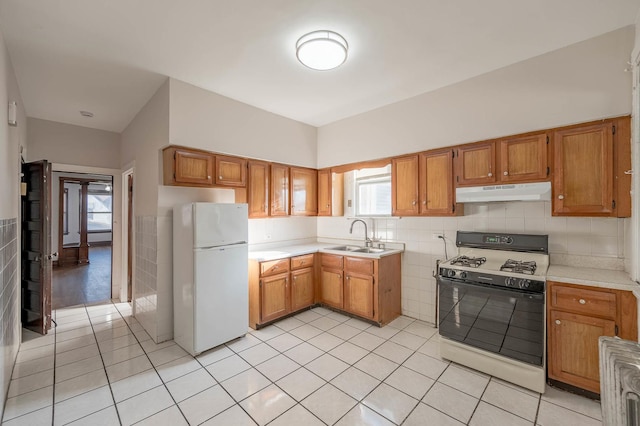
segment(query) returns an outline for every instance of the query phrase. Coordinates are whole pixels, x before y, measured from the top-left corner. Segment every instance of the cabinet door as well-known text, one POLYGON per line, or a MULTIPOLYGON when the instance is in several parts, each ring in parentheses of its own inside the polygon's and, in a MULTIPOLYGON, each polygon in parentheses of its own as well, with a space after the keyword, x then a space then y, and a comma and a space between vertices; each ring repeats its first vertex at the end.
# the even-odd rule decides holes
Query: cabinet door
POLYGON ((269 216, 269 193, 270 171, 269 164, 265 162, 255 161, 249 161, 248 166, 248 192, 247 197, 249 218, 260 218, 269 216))
POLYGON ((341 309, 343 308, 343 282, 342 271, 322 268, 321 275, 321 298, 322 302, 333 307, 341 309))
POLYGON ((495 171, 495 142, 490 142, 460 147, 456 149, 456 162, 457 172, 456 181, 457 185, 482 185, 496 182, 495 171))
POLYGON ((554 154, 553 215, 579 215, 608 216, 613 214, 613 128, 611 123, 606 123, 586 127, 563 130, 554 133, 554 154))
POLYGON ((298 270, 291 272, 291 311, 296 311, 311 305, 314 303, 314 270, 312 267, 298 270))
POLYGON ((213 155, 196 151, 185 150, 181 149, 176 149, 174 155, 174 178, 177 183, 203 185, 211 186, 214 182, 213 177, 213 173, 214 159, 213 155))
POLYGON ((331 173, 330 169, 324 169, 322 170, 318 170, 318 216, 332 216, 332 198, 331 177, 331 173))
POLYGON ((449 149, 420 154, 419 186, 420 192, 420 214, 425 215, 434 215, 443 216, 455 214, 455 209, 453 179, 453 151, 449 149))
POLYGON ((408 216, 417 215, 419 211, 418 200, 418 155, 410 156, 392 159, 392 216, 408 216))
POLYGON ((271 164, 271 169, 270 216, 287 216, 289 213, 289 167, 279 164, 271 164))
POLYGON ((291 215, 314 216, 318 214, 318 210, 317 203, 318 199, 317 192, 317 171, 312 169, 290 167, 291 187, 291 215))
POLYGON ((551 309, 548 334, 549 338, 549 361, 548 376, 553 379, 585 389, 596 393, 600 393, 599 374, 599 358, 598 337, 603 336, 615 336, 615 321, 568 313, 551 309))
POLYGON ((260 285, 261 296, 260 301, 261 306, 260 317, 262 323, 276 319, 290 312, 289 285, 289 272, 282 274, 261 278, 260 285))
POLYGON ((351 274, 347 273, 345 277, 344 304, 344 309, 349 312, 366 318, 373 319, 375 314, 374 301, 374 280, 372 276, 351 274))
POLYGON ((246 185, 246 180, 247 160, 237 157, 222 156, 218 155, 215 157, 216 167, 216 184, 224 186, 245 187, 246 185))
POLYGON ((548 169, 547 134, 536 135, 504 140, 500 142, 500 151, 501 155, 500 166, 500 180, 503 182, 520 182, 543 181, 547 179, 548 175, 548 169))

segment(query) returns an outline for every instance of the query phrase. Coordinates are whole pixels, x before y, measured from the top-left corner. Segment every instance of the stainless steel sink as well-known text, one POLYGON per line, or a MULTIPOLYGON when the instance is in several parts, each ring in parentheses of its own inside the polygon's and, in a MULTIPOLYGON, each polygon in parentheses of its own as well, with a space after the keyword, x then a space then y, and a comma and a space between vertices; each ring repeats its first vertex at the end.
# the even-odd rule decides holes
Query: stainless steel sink
POLYGON ((391 249, 382 248, 365 247, 346 245, 341 246, 326 248, 330 250, 349 252, 356 253, 364 253, 373 254, 382 253, 387 251, 391 249))
POLYGON ((343 251, 353 252, 358 251, 362 249, 363 248, 359 246, 343 245, 344 246, 340 246, 327 248, 328 250, 343 251))
POLYGON ((361 248, 357 250, 354 250, 354 252, 363 253, 381 253, 387 251, 387 249, 382 248, 364 247, 366 248, 361 248))

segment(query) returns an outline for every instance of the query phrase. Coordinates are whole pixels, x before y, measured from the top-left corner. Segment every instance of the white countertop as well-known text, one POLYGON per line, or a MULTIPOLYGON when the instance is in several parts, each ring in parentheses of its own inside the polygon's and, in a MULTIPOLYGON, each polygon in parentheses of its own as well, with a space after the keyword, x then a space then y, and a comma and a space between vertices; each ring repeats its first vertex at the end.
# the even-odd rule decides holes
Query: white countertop
POLYGON ((567 266, 563 265, 550 265, 546 275, 546 280, 569 283, 622 290, 633 291, 640 296, 640 285, 630 279, 629 275, 625 271, 567 266))
MULTIPOLYGON (((398 253, 402 253, 405 249, 389 248, 381 253, 357 253, 350 251, 331 250, 330 248, 346 244, 321 242, 316 243, 298 244, 289 245, 285 244, 277 247, 271 247, 267 249, 251 249, 249 252, 249 259, 259 261, 269 261, 284 258, 319 252, 356 257, 363 257, 377 259, 398 253)), ((347 245, 354 245, 352 243, 347 245)))

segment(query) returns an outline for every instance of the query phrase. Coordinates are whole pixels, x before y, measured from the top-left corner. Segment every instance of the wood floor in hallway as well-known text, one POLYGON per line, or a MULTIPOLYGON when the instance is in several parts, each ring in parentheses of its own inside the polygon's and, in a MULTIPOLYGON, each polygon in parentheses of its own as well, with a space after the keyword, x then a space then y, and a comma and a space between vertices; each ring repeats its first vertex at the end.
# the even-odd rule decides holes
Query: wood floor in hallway
POLYGON ((89 255, 90 263, 86 265, 82 265, 54 268, 52 282, 52 310, 82 304, 89 304, 111 299, 111 267, 112 247, 90 247, 89 255))

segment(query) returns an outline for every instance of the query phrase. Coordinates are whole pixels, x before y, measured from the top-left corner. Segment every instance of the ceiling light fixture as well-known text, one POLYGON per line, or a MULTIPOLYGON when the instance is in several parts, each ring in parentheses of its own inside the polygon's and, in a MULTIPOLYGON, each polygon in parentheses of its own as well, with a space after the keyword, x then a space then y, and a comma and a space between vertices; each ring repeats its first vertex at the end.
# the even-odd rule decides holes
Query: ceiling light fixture
POLYGON ((348 45, 344 37, 335 32, 327 30, 322 30, 309 33, 299 38, 296 44, 296 56, 301 63, 309 68, 322 71, 334 69, 344 63, 347 57, 348 45))
POLYGON ((95 116, 94 115, 92 112, 88 111, 81 110, 80 113, 83 117, 87 117, 91 118, 95 116))

